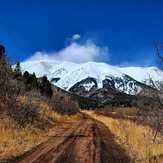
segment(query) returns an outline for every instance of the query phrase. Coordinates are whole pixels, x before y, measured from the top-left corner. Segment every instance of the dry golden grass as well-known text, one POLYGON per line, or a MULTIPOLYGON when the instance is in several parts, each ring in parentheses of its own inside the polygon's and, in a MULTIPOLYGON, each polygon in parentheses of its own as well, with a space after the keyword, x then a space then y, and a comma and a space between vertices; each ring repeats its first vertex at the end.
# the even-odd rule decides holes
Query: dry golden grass
POLYGON ((163 155, 163 142, 161 142, 161 140, 162 136, 160 134, 155 144, 153 141, 153 130, 149 127, 138 124, 135 122, 128 119, 118 119, 100 114, 98 114, 93 111, 84 111, 84 113, 85 113, 97 120, 105 124, 108 128, 115 136, 115 141, 123 147, 133 161, 134 162, 149 163, 151 159, 152 158, 156 158, 163 155))
MULTIPOLYGON (((62 122, 67 121, 65 122, 71 121, 75 121, 80 119, 81 117, 82 116, 78 113, 77 113, 73 115, 66 115, 65 113, 65 115, 58 113, 52 110, 54 110, 54 109, 46 103, 41 102, 39 108, 40 106, 41 115, 42 115, 49 118, 50 119, 51 119, 57 122, 57 121, 61 122, 59 121, 64 121, 62 122)), ((55 107, 54 105, 53 107, 55 107)))
MULTIPOLYGON (((32 104, 30 105, 35 105, 35 108, 38 109, 39 116, 40 116, 42 121, 43 120, 53 125, 51 127, 45 126, 48 124, 42 124, 45 125, 43 130, 37 127, 34 126, 36 125, 29 125, 22 127, 20 127, 14 119, 4 113, 4 114, 0 113, 0 160, 3 159, 9 159, 7 158, 18 156, 29 150, 39 144, 48 140, 51 136, 55 135, 56 131, 56 125, 59 123, 69 122, 72 121, 72 122, 80 119, 80 114, 72 115, 66 116, 68 115, 60 115, 60 114, 53 111, 50 105, 46 101, 42 101, 38 98, 34 98, 30 101, 32 104)), ((28 97, 22 96, 24 97, 19 97, 17 101, 18 101, 19 105, 24 104, 30 102, 28 97)), ((40 123, 36 121, 35 123, 40 123)))
POLYGON ((132 107, 119 108, 121 107, 117 108, 117 107, 112 109, 115 110, 111 113, 117 114, 121 116, 125 116, 123 117, 127 116, 129 119, 129 117, 133 117, 137 115, 139 110, 137 109, 139 108, 134 107, 130 108, 132 107))
POLYGON ((32 128, 28 127, 24 128, 18 128, 16 123, 11 119, 8 117, 2 116, 4 117, 0 119, 0 158, 7 158, 12 156, 16 156, 28 150, 34 146, 40 143, 45 140, 45 133, 47 132, 43 132, 43 131, 36 128, 32 128))
MULTIPOLYGON (((39 99, 41 98, 33 98, 31 102, 35 107, 39 109, 39 112, 43 119, 48 119, 55 122, 58 122, 63 121, 61 122, 74 121, 79 120, 81 118, 81 114, 79 113, 77 113, 73 115, 68 115, 64 114, 64 115, 59 113, 55 111, 55 106, 51 106, 51 104, 46 101, 42 100, 39 99)), ((18 101, 22 103, 21 104, 27 103, 29 100, 30 99, 26 96, 22 96, 18 98, 18 101)))

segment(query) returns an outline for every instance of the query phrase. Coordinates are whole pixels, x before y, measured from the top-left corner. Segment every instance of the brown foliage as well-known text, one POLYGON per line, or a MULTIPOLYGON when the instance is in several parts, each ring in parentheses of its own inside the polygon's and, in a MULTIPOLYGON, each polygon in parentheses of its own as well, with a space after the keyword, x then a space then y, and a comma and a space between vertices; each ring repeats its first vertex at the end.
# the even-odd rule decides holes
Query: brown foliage
POLYGON ((53 110, 59 113, 66 114, 74 114, 78 112, 79 110, 79 106, 76 100, 71 97, 67 95, 65 95, 59 91, 57 93, 56 91, 52 99, 51 100, 51 105, 53 106, 53 110))

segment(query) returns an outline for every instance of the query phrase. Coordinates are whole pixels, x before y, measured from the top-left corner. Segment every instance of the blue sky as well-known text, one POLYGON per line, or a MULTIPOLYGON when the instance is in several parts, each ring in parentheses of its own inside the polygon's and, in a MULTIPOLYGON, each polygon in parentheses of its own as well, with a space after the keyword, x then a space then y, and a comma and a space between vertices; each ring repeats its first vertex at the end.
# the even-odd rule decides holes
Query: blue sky
MULTIPOLYGON (((45 54, 58 55, 66 49, 70 47, 75 44, 77 48, 74 50, 82 49, 88 46, 88 41, 90 42, 91 48, 94 47, 105 55, 99 56, 94 61, 104 61, 116 65, 157 65, 157 60, 154 54, 154 43, 163 41, 163 1, 159 0, 89 0, 13 0, 6 0, 4 1, 0 0, 0 43, 6 46, 9 58, 14 62, 18 60, 23 60, 28 58, 39 51, 43 51, 45 54), (80 38, 72 41, 72 36, 75 34, 79 34, 80 38)), ((69 56, 73 57, 75 54, 69 56)))

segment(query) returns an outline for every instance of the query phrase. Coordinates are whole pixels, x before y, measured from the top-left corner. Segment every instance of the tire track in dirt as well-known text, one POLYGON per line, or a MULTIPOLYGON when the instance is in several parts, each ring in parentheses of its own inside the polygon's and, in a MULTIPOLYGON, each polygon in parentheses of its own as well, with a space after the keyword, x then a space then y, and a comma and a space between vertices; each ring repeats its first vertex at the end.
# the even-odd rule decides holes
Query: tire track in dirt
MULTIPOLYGON (((30 163, 45 162, 44 160, 41 160, 50 155, 48 154, 52 152, 55 154, 59 153, 60 148, 63 147, 68 144, 71 138, 73 138, 74 131, 75 133, 81 125, 81 122, 79 122, 75 124, 72 124, 70 129, 65 130, 59 133, 55 136, 51 138, 51 139, 44 143, 43 143, 32 150, 28 152, 11 162, 18 163, 30 163)), ((45 161, 47 162, 48 160, 45 161)))
POLYGON ((59 135, 53 137, 48 141, 44 143, 27 153, 13 161, 15 163, 126 163, 130 162, 124 150, 120 146, 115 143, 113 136, 105 125, 93 119, 86 115, 84 115, 82 120, 71 125, 69 129, 62 132, 57 134, 59 135))
POLYGON ((100 143, 99 138, 100 138, 97 133, 96 126, 96 125, 92 119, 87 119, 85 122, 86 127, 84 128, 83 128, 81 136, 76 139, 75 140, 73 144, 67 152, 66 150, 66 153, 64 157, 58 162, 56 163, 64 163, 62 162, 71 163, 99 163, 101 162, 100 149, 100 143))

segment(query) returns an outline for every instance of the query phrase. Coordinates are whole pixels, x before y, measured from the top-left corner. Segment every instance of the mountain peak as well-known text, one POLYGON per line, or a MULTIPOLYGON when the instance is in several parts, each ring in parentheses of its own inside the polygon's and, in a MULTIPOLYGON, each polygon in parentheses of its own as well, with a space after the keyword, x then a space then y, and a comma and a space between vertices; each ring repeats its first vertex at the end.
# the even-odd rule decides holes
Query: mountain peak
MULTIPOLYGON (((45 75, 51 80, 55 78, 59 79, 53 83, 56 85, 64 89, 69 90, 76 84, 84 80, 84 79, 91 78, 95 79, 97 83, 97 89, 99 89, 103 87, 103 82, 106 78, 107 79, 114 82, 114 87, 118 90, 122 92, 124 92, 128 94, 136 94, 140 92, 141 88, 140 83, 144 84, 148 86, 156 87, 158 89, 162 88, 163 84, 163 71, 160 69, 156 67, 125 67, 115 66, 105 63, 91 62, 83 63, 79 64, 65 61, 47 60, 33 60, 22 62, 21 65, 23 71, 27 70, 31 73, 35 72, 38 77, 45 75)), ((89 85, 87 83, 86 87, 89 85)), ((89 84, 90 87, 92 85, 90 84, 89 84)))

